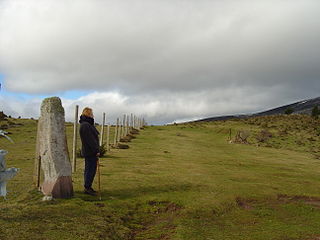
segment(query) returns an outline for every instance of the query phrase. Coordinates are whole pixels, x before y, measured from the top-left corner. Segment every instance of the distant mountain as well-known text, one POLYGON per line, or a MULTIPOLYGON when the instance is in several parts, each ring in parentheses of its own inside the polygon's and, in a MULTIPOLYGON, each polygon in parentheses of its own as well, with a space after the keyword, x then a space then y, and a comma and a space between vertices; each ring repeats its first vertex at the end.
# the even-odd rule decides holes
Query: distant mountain
POLYGON ((314 106, 319 106, 320 108, 320 97, 316 98, 315 98, 294 103, 286 105, 272 109, 265 111, 251 114, 235 115, 229 115, 223 116, 213 117, 202 119, 195 121, 196 122, 206 122, 224 120, 228 120, 233 119, 250 117, 259 116, 264 116, 273 115, 284 114, 287 109, 292 109, 294 114, 306 114, 310 115, 314 106))

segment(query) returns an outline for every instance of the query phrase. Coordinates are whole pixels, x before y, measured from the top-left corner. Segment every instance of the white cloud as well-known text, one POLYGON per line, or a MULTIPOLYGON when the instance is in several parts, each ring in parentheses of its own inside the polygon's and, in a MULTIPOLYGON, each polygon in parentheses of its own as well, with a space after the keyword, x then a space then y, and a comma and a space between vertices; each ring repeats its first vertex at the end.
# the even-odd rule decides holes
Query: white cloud
MULTIPOLYGON (((253 88, 246 88, 207 90, 195 93, 191 91, 180 93, 169 93, 165 92, 159 93, 155 96, 150 95, 136 96, 126 96, 116 92, 94 92, 73 100, 61 97, 65 109, 66 121, 73 121, 75 104, 80 106, 80 113, 84 107, 89 107, 93 108, 96 121, 101 123, 102 113, 105 112, 107 116, 107 122, 114 123, 117 117, 121 117, 125 114, 134 114, 138 116, 143 117, 151 124, 160 124, 172 122, 178 122, 220 115, 248 113, 263 110, 267 107, 273 107, 278 106, 279 102, 277 100, 269 99, 269 94, 267 91, 263 92, 258 92, 253 88), (265 101, 269 101, 269 105, 265 106, 265 101)), ((25 117, 38 117, 40 113, 40 106, 42 99, 38 98, 28 99, 0 96, 0 104, 5 113, 16 117, 20 116, 25 117)), ((284 90, 280 88, 272 89, 279 94, 284 90)), ((281 102, 282 105, 287 102, 281 102)))

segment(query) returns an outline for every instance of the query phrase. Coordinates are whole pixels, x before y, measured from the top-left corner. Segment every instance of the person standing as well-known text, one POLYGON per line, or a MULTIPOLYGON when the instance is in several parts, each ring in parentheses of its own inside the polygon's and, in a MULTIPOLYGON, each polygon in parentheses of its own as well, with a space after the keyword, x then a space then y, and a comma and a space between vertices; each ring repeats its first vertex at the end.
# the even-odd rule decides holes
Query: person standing
POLYGON ((94 117, 93 112, 91 108, 84 108, 79 120, 80 124, 80 129, 79 129, 82 146, 81 152, 83 157, 85 158, 84 181, 84 193, 95 196, 98 193, 92 188, 92 184, 96 173, 97 167, 98 157, 100 156, 99 143, 99 133, 94 125, 94 117))

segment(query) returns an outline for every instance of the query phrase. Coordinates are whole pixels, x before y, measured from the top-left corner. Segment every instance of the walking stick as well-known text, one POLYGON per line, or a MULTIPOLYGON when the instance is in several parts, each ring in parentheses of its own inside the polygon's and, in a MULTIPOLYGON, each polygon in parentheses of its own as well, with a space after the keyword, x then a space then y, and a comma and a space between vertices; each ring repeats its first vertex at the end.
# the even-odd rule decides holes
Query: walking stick
POLYGON ((100 161, 98 156, 97 163, 98 177, 98 194, 100 202, 102 200, 101 195, 101 186, 100 182, 101 184, 100 177, 100 161))

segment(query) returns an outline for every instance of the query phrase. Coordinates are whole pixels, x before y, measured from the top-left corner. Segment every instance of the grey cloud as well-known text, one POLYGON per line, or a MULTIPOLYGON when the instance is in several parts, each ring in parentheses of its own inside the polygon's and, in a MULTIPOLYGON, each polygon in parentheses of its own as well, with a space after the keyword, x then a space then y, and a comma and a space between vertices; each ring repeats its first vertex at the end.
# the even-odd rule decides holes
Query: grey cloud
MULTIPOLYGON (((81 89, 105 92, 119 92, 133 103, 141 96, 151 102, 160 102, 162 106, 175 106, 181 99, 185 100, 198 98, 205 102, 206 108, 198 112, 186 113, 176 112, 178 118, 189 118, 213 114, 226 113, 231 109, 238 112, 257 109, 298 99, 316 96, 320 89, 319 81, 320 75, 320 51, 318 45, 320 38, 320 22, 318 17, 320 2, 315 0, 295 1, 284 0, 236 1, 174 0, 162 1, 149 0, 125 1, 72 0, 61 1, 45 0, 41 1, 31 0, 25 1, 5 0, 0 3, 0 71, 6 75, 5 84, 9 90, 15 92, 51 94, 72 89, 81 89), (221 102, 221 108, 219 112, 213 110, 224 98, 230 99, 245 97, 247 105, 237 105, 238 100, 221 102), (219 92, 220 98, 210 98, 213 92, 219 92), (235 96, 234 91, 243 91, 235 96), (230 106, 231 101, 235 103, 234 107, 230 106)), ((165 114, 163 121, 175 118, 173 113, 169 117, 165 114)), ((168 107, 167 112, 174 111, 168 107)))

